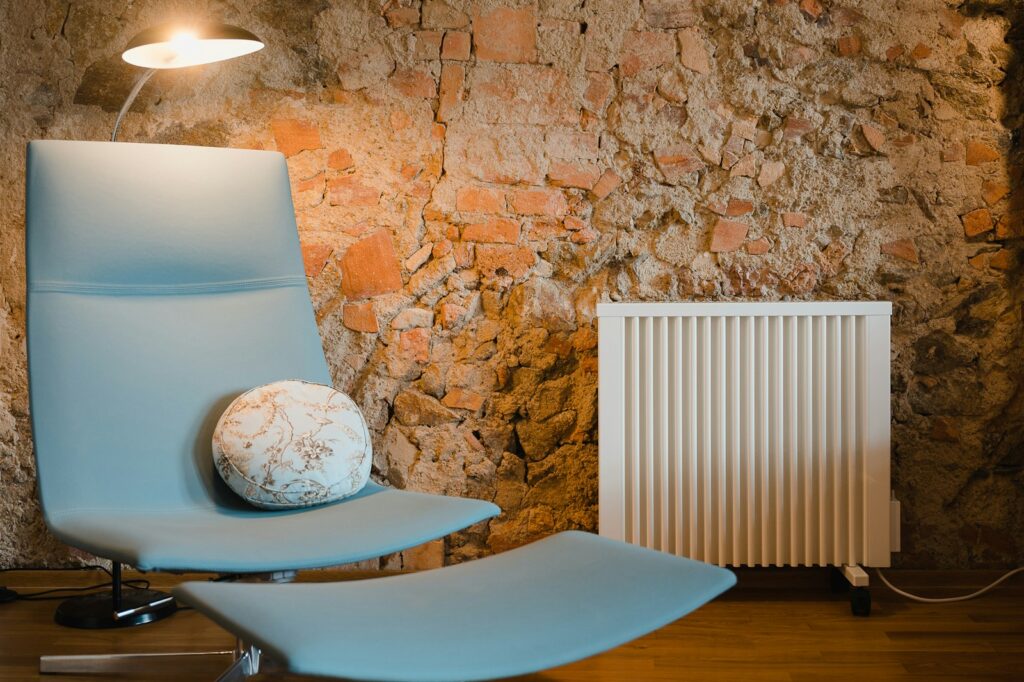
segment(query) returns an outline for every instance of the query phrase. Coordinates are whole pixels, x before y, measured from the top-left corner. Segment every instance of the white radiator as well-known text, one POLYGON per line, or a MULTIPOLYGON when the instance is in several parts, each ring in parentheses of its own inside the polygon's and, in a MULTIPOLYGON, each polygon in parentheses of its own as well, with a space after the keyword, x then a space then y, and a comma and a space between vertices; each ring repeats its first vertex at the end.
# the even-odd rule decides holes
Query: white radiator
POLYGON ((879 302, 599 304, 599 384, 600 534, 624 541, 717 564, 737 566, 890 565, 890 303, 879 302))

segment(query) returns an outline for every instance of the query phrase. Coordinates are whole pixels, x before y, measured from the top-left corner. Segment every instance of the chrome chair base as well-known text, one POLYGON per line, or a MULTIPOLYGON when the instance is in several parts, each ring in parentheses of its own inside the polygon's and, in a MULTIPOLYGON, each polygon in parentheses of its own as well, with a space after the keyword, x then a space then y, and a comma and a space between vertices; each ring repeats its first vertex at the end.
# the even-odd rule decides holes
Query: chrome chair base
POLYGON ((39 672, 43 674, 119 675, 126 674, 136 675, 174 672, 176 676, 186 676, 207 672, 216 661, 230 662, 229 667, 217 678, 217 682, 241 682, 261 672, 273 672, 279 668, 260 654, 259 648, 239 643, 234 650, 172 653, 78 655, 40 656, 39 672))
MULTIPOLYGON (((226 657, 231 664, 217 679, 224 682, 236 682, 247 679, 263 669, 274 669, 273 664, 262 657, 259 649, 238 640, 234 650, 191 652, 125 654, 49 655, 40 656, 39 669, 41 674, 73 674, 99 675, 165 673, 169 670, 183 673, 209 671, 213 659, 226 657)), ((54 618, 57 623, 71 627, 95 629, 127 627, 157 621, 175 613, 179 607, 171 594, 154 590, 133 588, 126 589, 121 576, 121 564, 114 561, 112 569, 112 591, 67 599, 59 605, 54 618)), ((298 571, 280 571, 271 573, 235 576, 249 581, 284 583, 293 581, 298 571)))
POLYGON ((262 656, 259 648, 239 642, 235 652, 235 659, 233 664, 218 677, 216 682, 241 682, 261 672, 274 672, 277 668, 264 657, 262 656))
POLYGON ((75 655, 53 655, 40 657, 39 670, 41 674, 78 674, 101 675, 160 673, 166 673, 170 670, 183 676, 193 673, 208 671, 214 662, 220 660, 227 664, 237 652, 230 650, 219 651, 172 653, 75 655))

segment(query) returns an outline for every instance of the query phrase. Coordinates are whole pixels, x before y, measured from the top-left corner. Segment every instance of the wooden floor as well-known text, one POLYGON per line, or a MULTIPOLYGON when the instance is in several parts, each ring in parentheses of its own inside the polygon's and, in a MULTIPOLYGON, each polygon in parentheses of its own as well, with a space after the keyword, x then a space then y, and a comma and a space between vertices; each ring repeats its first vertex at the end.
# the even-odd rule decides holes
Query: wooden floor
MULTIPOLYGON (((784 572, 741 572, 739 588, 690 616, 644 638, 592 659, 519 679, 523 682, 568 682, 760 680, 780 682, 906 680, 965 682, 1024 680, 1024 575, 976 601, 945 605, 907 603, 879 586, 873 587, 874 611, 870 618, 852 618, 846 597, 829 593, 826 575, 820 571, 784 572)), ((82 631, 62 628, 52 623, 53 602, 19 602, 0 605, 0 680, 36 681, 39 654, 123 653, 200 650, 232 647, 232 638, 196 612, 183 611, 164 621, 126 631, 82 631)), ((940 596, 986 583, 995 573, 932 573, 891 571, 892 581, 940 596)), ((81 572, 21 572, 0 574, 0 584, 22 590, 100 582, 100 577, 81 572)), ((187 680, 214 680, 222 666, 216 663, 187 673, 169 665, 166 675, 120 679, 187 680)), ((257 679, 297 680, 305 678, 266 675, 257 679)), ((176 578, 160 577, 160 588, 173 583, 176 578)), ((47 676, 52 682, 83 678, 47 676)))

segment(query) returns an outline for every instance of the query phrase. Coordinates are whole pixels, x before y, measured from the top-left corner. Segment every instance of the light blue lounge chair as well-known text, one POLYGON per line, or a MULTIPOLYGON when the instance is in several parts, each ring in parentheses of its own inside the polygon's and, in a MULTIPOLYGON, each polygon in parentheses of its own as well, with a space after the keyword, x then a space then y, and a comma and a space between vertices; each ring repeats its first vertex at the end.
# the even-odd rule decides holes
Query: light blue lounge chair
MULTIPOLYGON (((490 502, 407 492, 370 484, 358 495, 331 505, 290 512, 256 511, 233 496, 214 473, 210 451, 212 426, 227 403, 247 388, 283 378, 331 383, 305 283, 284 158, 271 152, 102 142, 36 141, 28 149, 27 206, 28 337, 32 421, 41 498, 47 524, 60 540, 116 562, 113 594, 65 602, 58 610, 58 622, 83 627, 112 627, 146 622, 173 613, 174 601, 162 593, 121 588, 120 563, 147 570, 269 574, 354 562, 408 548, 487 519, 500 511, 490 502)), ((422 680, 481 679, 529 672, 591 655, 646 633, 696 608, 734 584, 730 571, 580 533, 564 533, 503 555, 436 571, 351 583, 309 585, 186 583, 174 595, 212 617, 247 645, 223 679, 241 679, 257 670, 260 650, 277 666, 301 673, 369 680, 422 680)), ((41 662, 46 672, 109 671, 138 663, 137 657, 54 657, 41 662)))

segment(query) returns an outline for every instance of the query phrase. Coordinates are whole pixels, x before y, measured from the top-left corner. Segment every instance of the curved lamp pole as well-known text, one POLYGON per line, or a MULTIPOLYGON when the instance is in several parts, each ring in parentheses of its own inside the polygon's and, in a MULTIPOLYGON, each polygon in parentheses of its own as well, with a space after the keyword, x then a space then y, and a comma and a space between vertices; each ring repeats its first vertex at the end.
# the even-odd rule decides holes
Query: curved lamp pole
POLYGON ((110 140, 115 141, 122 121, 142 88, 156 71, 201 65, 229 59, 258 51, 264 47, 264 43, 252 33, 237 26, 214 22, 187 25, 167 24, 145 29, 130 40, 122 55, 123 61, 146 69, 136 81, 117 116, 110 140))

